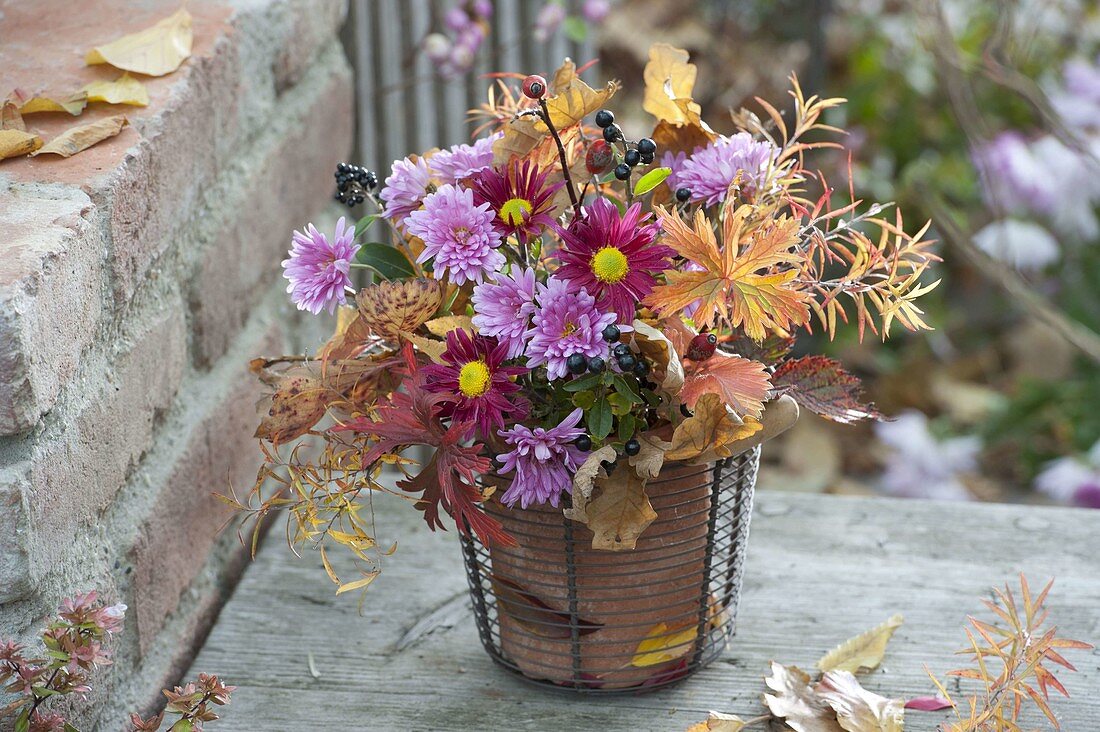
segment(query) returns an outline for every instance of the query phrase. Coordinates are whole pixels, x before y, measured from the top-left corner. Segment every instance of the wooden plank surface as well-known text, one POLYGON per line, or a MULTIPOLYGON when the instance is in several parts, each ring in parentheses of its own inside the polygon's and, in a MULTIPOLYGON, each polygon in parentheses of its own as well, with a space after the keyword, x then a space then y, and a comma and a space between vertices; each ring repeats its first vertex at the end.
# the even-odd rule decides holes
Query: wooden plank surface
MULTIPOLYGON (((1063 635, 1096 643, 1100 638, 1100 512, 1069 509, 839 497, 765 492, 757 497, 737 634, 722 659, 674 689, 620 699, 580 698, 528 686, 492 664, 476 637, 457 539, 453 533, 430 533, 409 505, 376 504, 379 534, 401 540, 358 615, 356 597, 336 597, 316 555, 295 558, 275 528, 224 610, 189 673, 214 672, 239 688, 218 727, 220 731, 313 730, 683 730, 712 709, 752 716, 762 712, 762 678, 771 659, 809 669, 825 650, 900 611, 906 616, 879 670, 862 678, 865 687, 887 696, 908 697, 933 693, 922 666, 941 673, 960 664, 952 654, 964 641, 965 614, 985 615, 978 599, 1023 571, 1036 583, 1058 577, 1047 606, 1063 635)), ((1079 673, 1062 675, 1072 699, 1054 701, 1065 731, 1100 730, 1100 651, 1075 653, 1079 673)), ((933 730, 941 715, 909 711, 906 730, 933 730)))

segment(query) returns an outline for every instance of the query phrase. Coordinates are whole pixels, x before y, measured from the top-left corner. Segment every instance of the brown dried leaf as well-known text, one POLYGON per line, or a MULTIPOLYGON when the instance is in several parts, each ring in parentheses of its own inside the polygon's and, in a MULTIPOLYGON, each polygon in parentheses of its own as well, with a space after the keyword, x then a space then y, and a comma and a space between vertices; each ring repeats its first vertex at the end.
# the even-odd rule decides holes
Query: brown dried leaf
POLYGON ((333 335, 321 350, 320 355, 321 360, 327 362, 337 360, 353 358, 362 352, 376 340, 357 308, 343 305, 337 309, 337 322, 333 335))
POLYGON ((92 65, 106 63, 120 69, 152 76, 162 76, 176 70, 191 54, 193 37, 191 16, 186 9, 182 8, 172 15, 143 30, 124 36, 104 45, 95 47, 85 55, 85 64, 92 65))
POLYGON ((438 281, 422 278, 408 280, 379 282, 361 289, 356 298, 360 314, 369 328, 377 335, 392 341, 397 341, 403 332, 413 332, 434 315, 442 300, 442 295, 438 281))
POLYGON ((653 366, 653 380, 658 382, 662 390, 671 394, 677 394, 684 383, 685 375, 683 365, 672 342, 658 329, 640 320, 635 320, 633 324, 634 330, 634 342, 639 351, 653 366))
POLYGON ((688 728, 685 732, 741 732, 745 727, 746 722, 736 715, 726 714, 710 710, 707 720, 695 724, 688 728))
POLYGON ((666 441, 655 434, 649 432, 638 434, 636 438, 640 446, 640 451, 635 455, 628 457, 628 464, 635 469, 639 476, 646 479, 656 478, 659 474, 664 463, 666 452, 672 447, 672 443, 666 441))
POLYGON ((30 154, 42 146, 42 140, 37 135, 16 129, 1 129, 0 134, 0 160, 30 154))
POLYGON ((118 135, 129 122, 124 115, 116 115, 69 129, 51 140, 44 146, 33 154, 35 156, 48 153, 68 158, 102 141, 118 135))
POLYGON ((600 494, 587 505, 588 526, 593 533, 592 548, 615 551, 634 549, 639 536, 657 517, 645 492, 645 480, 632 471, 620 471, 598 482, 600 494))
POLYGON ((128 73, 124 73, 121 77, 112 81, 97 80, 89 83, 83 89, 89 102, 103 102, 113 104, 121 104, 144 107, 150 103, 147 89, 141 82, 128 73))
POLYGON ((706 453, 722 458, 732 456, 730 446, 740 440, 747 438, 763 428, 761 423, 750 418, 738 423, 717 394, 707 392, 698 398, 692 417, 686 419, 677 426, 672 435, 671 446, 665 456, 666 461, 678 460, 685 461, 697 460, 706 453))
POLYGON ((26 127, 18 108, 17 104, 10 100, 6 100, 0 108, 0 130, 12 130, 25 131, 26 127))
POLYGON ((286 374, 271 399, 271 406, 255 432, 255 437, 269 440, 275 443, 285 442, 306 433, 319 421, 324 417, 326 410, 326 393, 319 378, 298 369, 286 374))
POLYGON ((822 679, 815 688, 818 697, 825 702, 835 711, 840 727, 848 732, 902 732, 904 728, 904 700, 886 698, 865 690, 851 673, 846 671, 830 671, 825 673, 822 679))
POLYGON ((901 626, 904 620, 903 615, 895 614, 883 623, 842 643, 822 657, 816 664, 818 669, 824 672, 839 670, 855 673, 873 670, 881 663, 888 643, 896 629, 901 626))
POLYGON ((573 479, 572 502, 572 507, 565 509, 564 514, 567 518, 585 523, 588 521, 587 504, 592 495, 595 481, 599 478, 607 478, 601 463, 606 460, 615 460, 616 454, 614 447, 610 445, 605 446, 589 454, 585 461, 576 472, 573 479))
POLYGON ((819 698, 810 684, 810 677, 796 666, 784 666, 773 661, 771 665, 771 675, 765 678, 765 685, 775 693, 764 695, 764 702, 772 714, 783 719, 789 727, 797 732, 845 732, 836 719, 836 714, 824 700, 819 698))

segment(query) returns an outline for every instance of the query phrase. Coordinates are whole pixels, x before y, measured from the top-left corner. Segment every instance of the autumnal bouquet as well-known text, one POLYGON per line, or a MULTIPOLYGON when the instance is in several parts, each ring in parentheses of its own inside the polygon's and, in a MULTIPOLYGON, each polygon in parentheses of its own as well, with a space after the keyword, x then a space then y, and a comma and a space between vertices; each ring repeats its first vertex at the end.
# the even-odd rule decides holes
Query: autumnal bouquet
MULTIPOLYGON (((829 358, 789 356, 797 334, 816 324, 832 337, 840 320, 885 337, 895 321, 912 330, 927 328, 914 300, 933 286, 919 282, 934 257, 923 234, 906 234, 900 214, 884 219, 883 206, 831 205, 832 189, 803 163, 806 150, 833 145, 821 115, 844 100, 805 97, 792 77, 793 118, 760 100, 764 115, 736 112, 737 134, 719 136, 703 121, 691 95, 696 70, 684 51, 656 44, 645 69, 645 109, 657 120, 650 136, 630 140, 606 106, 620 84, 591 88, 568 59, 550 78, 499 74, 484 106, 473 111, 485 135, 473 142, 397 160, 379 190, 378 175, 345 163, 336 170, 338 200, 352 207, 369 200, 379 209, 353 226, 341 218, 332 237, 311 226, 297 233, 284 268, 290 295, 301 310, 338 314, 337 332, 316 356, 256 359, 252 368, 275 391, 257 433, 267 459, 250 499, 232 503, 256 518, 280 508, 292 513, 295 540, 325 549, 335 541, 369 563, 379 550, 361 513, 364 497, 378 490, 413 497, 429 526, 443 528, 448 513, 461 533, 473 532, 483 544, 513 545, 516 541, 485 508, 487 500, 520 512, 540 505, 566 509, 601 541, 603 517, 584 510, 618 474, 632 476, 626 502, 647 507, 646 484, 667 461, 704 463, 743 452, 767 436, 765 406, 782 398, 844 423, 876 414, 858 401, 858 382, 829 358), (320 454, 280 446, 308 432, 324 439, 320 454), (384 464, 405 472, 394 491, 378 479, 384 464), (364 230, 388 226, 388 241, 359 243, 364 230), (414 445, 432 450, 418 468, 403 451, 414 445), (369 270, 375 281, 355 290, 352 269, 369 270), (485 475, 500 476, 499 491, 486 486, 485 475)), ((602 548, 629 549, 656 514, 640 509, 632 526, 617 525, 602 548)), ((340 592, 367 586, 377 573, 372 563, 358 580, 340 583, 340 592)))

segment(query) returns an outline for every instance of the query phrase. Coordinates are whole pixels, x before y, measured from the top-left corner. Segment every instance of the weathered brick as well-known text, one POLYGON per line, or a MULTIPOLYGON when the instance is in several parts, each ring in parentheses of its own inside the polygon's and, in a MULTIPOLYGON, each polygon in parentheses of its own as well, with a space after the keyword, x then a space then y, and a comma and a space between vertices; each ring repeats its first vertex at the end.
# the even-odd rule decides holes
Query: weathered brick
POLYGON ((130 331, 122 334, 117 353, 104 373, 95 375, 96 384, 89 384, 78 403, 68 406, 52 428, 32 438, 22 447, 21 458, 0 471, 0 494, 14 510, 3 517, 14 527, 14 540, 0 542, 0 603, 31 591, 34 585, 67 550, 83 523, 93 520, 108 505, 144 452, 152 445, 157 414, 169 407, 180 384, 187 361, 185 320, 178 295, 134 312, 130 331))
POLYGON ((40 186, 22 185, 0 192, 0 407, 0 436, 28 430, 53 406, 62 385, 75 373, 82 355, 94 336, 101 307, 103 244, 91 217, 92 203, 84 192, 67 186, 40 186))

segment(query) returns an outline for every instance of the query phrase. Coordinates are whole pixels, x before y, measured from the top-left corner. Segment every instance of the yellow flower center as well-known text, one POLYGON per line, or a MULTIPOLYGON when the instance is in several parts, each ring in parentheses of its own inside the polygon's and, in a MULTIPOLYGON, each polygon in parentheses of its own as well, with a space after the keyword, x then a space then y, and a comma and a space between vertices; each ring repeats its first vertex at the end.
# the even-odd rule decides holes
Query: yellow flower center
POLYGON ((467 362, 460 371, 458 380, 461 393, 467 397, 479 397, 486 393, 489 389, 491 381, 491 372, 483 360, 467 362))
POLYGON ((566 337, 579 330, 576 324, 572 322, 567 322, 564 326, 561 337, 566 337))
POLYGON ((520 198, 512 198, 505 202, 501 207, 499 213, 500 219, 510 226, 517 226, 522 225, 533 208, 530 201, 520 198))
POLYGON ((611 246, 604 246, 592 258, 590 264, 592 272, 599 281, 607 283, 617 283, 626 277, 630 270, 627 258, 619 249, 611 246))

